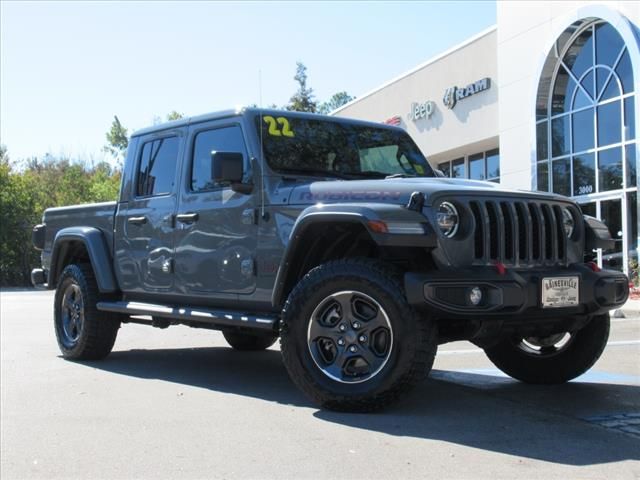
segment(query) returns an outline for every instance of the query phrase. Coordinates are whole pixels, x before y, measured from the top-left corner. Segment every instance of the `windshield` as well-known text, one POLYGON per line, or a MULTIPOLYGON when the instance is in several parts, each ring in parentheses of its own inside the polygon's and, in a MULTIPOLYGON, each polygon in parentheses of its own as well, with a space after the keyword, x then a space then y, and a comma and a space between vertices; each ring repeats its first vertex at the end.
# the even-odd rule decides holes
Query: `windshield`
POLYGON ((303 173, 314 175, 326 175, 341 178, 353 178, 364 177, 383 178, 390 175, 403 176, 434 176, 433 171, 423 155, 411 139, 405 132, 382 128, 371 127, 291 116, 283 115, 256 115, 258 134, 262 136, 263 148, 266 160, 272 169, 280 172, 303 173))

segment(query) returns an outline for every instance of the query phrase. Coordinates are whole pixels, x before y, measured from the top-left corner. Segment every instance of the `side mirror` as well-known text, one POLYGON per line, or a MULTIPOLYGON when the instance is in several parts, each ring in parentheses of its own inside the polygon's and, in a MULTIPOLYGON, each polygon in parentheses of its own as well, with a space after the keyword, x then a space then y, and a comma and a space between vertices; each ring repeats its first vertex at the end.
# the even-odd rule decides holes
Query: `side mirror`
POLYGON ((233 184, 242 182, 244 171, 243 172, 244 162, 243 156, 241 153, 229 152, 223 152, 213 151, 211 154, 212 178, 215 183, 228 183, 233 184))

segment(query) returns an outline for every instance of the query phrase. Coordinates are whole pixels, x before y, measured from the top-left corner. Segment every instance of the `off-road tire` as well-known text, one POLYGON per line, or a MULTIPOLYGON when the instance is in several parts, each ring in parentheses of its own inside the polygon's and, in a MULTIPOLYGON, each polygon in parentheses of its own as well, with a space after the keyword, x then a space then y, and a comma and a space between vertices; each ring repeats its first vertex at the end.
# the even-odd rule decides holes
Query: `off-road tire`
POLYGON ((65 267, 58 281, 54 303, 54 324, 58 345, 64 358, 75 360, 97 360, 106 357, 111 351, 115 342, 120 323, 120 318, 118 314, 96 310, 99 292, 91 266, 87 264, 72 264, 65 267), (76 339, 70 339, 64 328, 64 318, 65 312, 62 305, 65 293, 71 291, 80 292, 83 319, 76 339))
POLYGON ((278 336, 274 334, 261 334, 245 333, 223 330, 223 335, 228 344, 235 350, 244 351, 259 351, 264 350, 272 346, 277 341, 278 336))
POLYGON ((522 343, 522 338, 505 338, 494 346, 485 349, 488 358, 502 371, 508 375, 525 383, 538 384, 558 384, 566 382, 580 376, 592 367, 601 355, 607 343, 610 329, 610 319, 608 313, 591 319, 587 325, 578 331, 572 333, 568 343, 562 348, 557 351, 546 354, 539 354, 528 352, 526 347, 522 343))
POLYGON ((313 269, 303 277, 290 294, 285 304, 280 325, 281 347, 284 364, 292 381, 311 399, 324 408, 337 411, 366 412, 382 409, 397 400, 427 376, 432 366, 437 348, 437 330, 435 322, 424 315, 420 315, 410 306, 405 298, 401 274, 380 262, 368 259, 347 259, 328 262, 313 269), (360 383, 342 383, 327 376, 314 361, 307 340, 309 326, 314 310, 331 295, 345 290, 359 292, 375 300, 385 311, 392 328, 392 339, 388 358, 377 374, 360 383))

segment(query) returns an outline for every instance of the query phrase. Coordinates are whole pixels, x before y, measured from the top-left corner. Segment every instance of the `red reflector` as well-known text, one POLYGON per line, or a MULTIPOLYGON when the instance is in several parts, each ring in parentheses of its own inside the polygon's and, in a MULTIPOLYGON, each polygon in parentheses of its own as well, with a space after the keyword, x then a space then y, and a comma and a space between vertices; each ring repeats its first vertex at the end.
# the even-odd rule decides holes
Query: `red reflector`
POLYGON ((376 220, 371 220, 367 222, 367 223, 370 229, 375 232, 380 233, 388 233, 388 229, 386 223, 382 221, 376 220))
POLYGON ((601 270, 601 269, 597 264, 596 262, 590 261, 591 262, 586 262, 586 265, 594 272, 600 272, 601 270))
POLYGON ((504 264, 500 262, 496 262, 495 265, 497 271, 499 275, 505 275, 506 273, 506 268, 504 264))

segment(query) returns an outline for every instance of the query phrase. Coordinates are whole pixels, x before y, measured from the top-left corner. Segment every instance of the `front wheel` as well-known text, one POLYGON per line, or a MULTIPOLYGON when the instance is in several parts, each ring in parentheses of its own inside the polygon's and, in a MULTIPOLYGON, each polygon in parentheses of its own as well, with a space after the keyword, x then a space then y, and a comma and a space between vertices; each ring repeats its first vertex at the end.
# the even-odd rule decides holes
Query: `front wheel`
POLYGON ((512 377, 526 383, 539 384, 557 384, 566 382, 581 375, 591 368, 601 355, 608 340, 610 325, 609 314, 594 317, 584 328, 574 332, 564 332, 542 337, 519 337, 505 338, 497 344, 484 350, 488 357, 500 370, 512 377))
POLYGON ((289 296, 283 311, 281 327, 281 347, 284 363, 293 382, 313 400, 328 409, 343 411, 373 411, 387 406, 424 378, 431 368, 437 347, 435 324, 427 317, 422 317, 407 303, 400 280, 395 272, 378 262, 365 259, 352 259, 328 262, 313 269, 302 279, 289 296))

